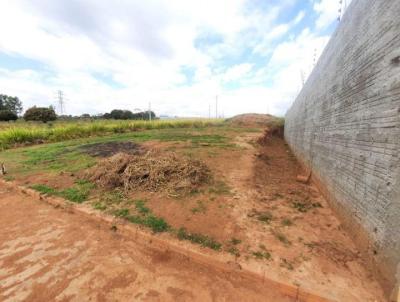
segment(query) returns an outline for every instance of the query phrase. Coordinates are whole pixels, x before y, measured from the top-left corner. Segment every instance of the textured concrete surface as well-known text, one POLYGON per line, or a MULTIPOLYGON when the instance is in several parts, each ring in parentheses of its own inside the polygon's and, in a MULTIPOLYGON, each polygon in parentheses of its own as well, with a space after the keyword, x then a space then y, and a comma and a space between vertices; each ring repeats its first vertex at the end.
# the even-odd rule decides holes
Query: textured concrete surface
POLYGON ((296 156, 307 166, 311 168, 314 176, 344 223, 372 263, 372 267, 379 276, 389 295, 399 283, 400 275, 400 148, 400 0, 353 0, 346 14, 321 57, 316 67, 293 105, 286 115, 285 137, 296 156))

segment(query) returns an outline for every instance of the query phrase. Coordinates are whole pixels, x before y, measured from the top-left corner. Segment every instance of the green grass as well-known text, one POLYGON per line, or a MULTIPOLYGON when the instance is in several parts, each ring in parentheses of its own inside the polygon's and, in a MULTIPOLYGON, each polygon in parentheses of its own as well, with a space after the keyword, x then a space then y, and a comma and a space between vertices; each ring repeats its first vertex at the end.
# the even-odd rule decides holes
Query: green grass
POLYGON ((135 203, 136 210, 141 214, 145 215, 151 213, 151 212, 150 208, 146 207, 145 205, 145 201, 143 200, 136 200, 135 203))
MULTIPOLYGON (((46 124, 40 123, 9 123, 5 126, 1 127, 0 134, 0 149, 7 149, 16 145, 23 144, 35 144, 43 142, 57 142, 80 138, 96 136, 110 134, 114 134, 130 132, 141 130, 164 129, 171 128, 199 128, 222 124, 222 120, 213 120, 198 119, 194 120, 167 120, 141 121, 124 121, 104 120, 89 122, 59 122, 46 124)), ((203 142, 200 138, 196 143, 201 143, 203 142)))
POLYGON ((201 246, 210 248, 214 250, 220 250, 222 246, 223 245, 219 243, 212 238, 206 235, 195 233, 190 233, 183 227, 178 230, 177 235, 178 239, 183 240, 187 240, 193 243, 201 245, 201 246))
MULTIPOLYGON (((132 223, 147 227, 151 229, 155 233, 166 232, 171 228, 168 224, 163 218, 155 216, 152 212, 151 209, 145 206, 146 200, 135 200, 133 202, 135 206, 134 213, 132 213, 132 209, 127 208, 123 208, 113 209, 112 214, 116 217, 122 218, 132 223)), ((124 196, 118 195, 120 194, 115 192, 107 197, 108 205, 113 204, 114 205, 127 204, 131 204, 130 200, 124 196)), ((104 201, 102 202, 97 202, 93 204, 93 207, 102 210, 107 208, 104 201)))
POLYGON ((40 184, 35 184, 31 186, 31 188, 42 193, 61 197, 73 202, 77 203, 81 203, 88 199, 91 189, 95 188, 92 183, 85 181, 78 181, 74 187, 69 188, 61 190, 57 190, 46 185, 40 184))
POLYGON ((168 224, 163 218, 157 217, 152 214, 148 214, 143 216, 141 215, 130 215, 126 217, 127 220, 133 223, 145 226, 149 228, 155 233, 165 232, 169 230, 170 226, 168 224))
POLYGON ((256 258, 261 260, 262 259, 270 260, 271 259, 271 255, 270 252, 266 251, 254 251, 256 252, 252 252, 252 255, 256 258))
POLYGON ((229 251, 227 252, 237 257, 240 257, 240 253, 237 247, 233 246, 234 247, 230 247, 227 251, 229 251))
MULTIPOLYGON (((44 144, 8 150, 0 152, 0 161, 5 162, 12 176, 34 174, 38 172, 69 172, 74 173, 88 168, 92 166, 96 163, 96 158, 86 154, 81 147, 87 145, 98 143, 104 143, 126 141, 132 141, 138 143, 153 140, 176 142, 189 142, 192 144, 183 148, 194 148, 197 141, 207 141, 209 147, 218 148, 226 148, 230 143, 229 138, 225 135, 222 127, 206 127, 193 129, 185 128, 171 128, 156 130, 149 130, 111 135, 107 136, 83 138, 54 143, 44 144), (219 132, 215 134, 217 128, 219 132)), ((217 184, 215 191, 222 193, 230 189, 217 184)))
POLYGON ((292 207, 298 210, 299 212, 304 213, 308 212, 309 210, 317 208, 321 208, 323 206, 319 203, 313 203, 308 200, 304 201, 296 201, 292 203, 292 207))
POLYGON ((118 209, 113 212, 113 213, 115 217, 124 218, 128 217, 130 211, 128 210, 130 209, 123 208, 122 209, 118 209))

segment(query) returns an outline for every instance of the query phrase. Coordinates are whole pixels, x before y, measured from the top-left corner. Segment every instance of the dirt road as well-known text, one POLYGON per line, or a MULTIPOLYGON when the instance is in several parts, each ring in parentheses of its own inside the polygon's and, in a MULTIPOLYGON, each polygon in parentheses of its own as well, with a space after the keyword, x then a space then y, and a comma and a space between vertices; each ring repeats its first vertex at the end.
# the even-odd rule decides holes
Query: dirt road
POLYGON ((228 273, 194 263, 183 256, 168 252, 160 252, 126 238, 102 224, 64 210, 54 208, 40 200, 36 200, 10 188, 0 187, 0 301, 294 301, 279 294, 267 285, 244 278, 234 272, 228 273))

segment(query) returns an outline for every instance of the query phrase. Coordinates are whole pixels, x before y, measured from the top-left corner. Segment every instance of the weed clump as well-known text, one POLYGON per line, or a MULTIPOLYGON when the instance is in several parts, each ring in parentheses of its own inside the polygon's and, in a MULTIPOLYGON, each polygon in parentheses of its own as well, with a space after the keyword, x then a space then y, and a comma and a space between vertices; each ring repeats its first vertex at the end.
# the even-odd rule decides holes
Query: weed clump
POLYGON ((181 240, 187 240, 200 245, 204 247, 206 247, 210 248, 214 250, 220 250, 222 246, 221 244, 216 241, 212 238, 202 234, 192 233, 190 233, 183 227, 178 230, 177 235, 178 239, 181 240))
POLYGON ((304 213, 308 212, 309 210, 317 208, 321 208, 323 206, 319 203, 312 203, 307 200, 303 202, 301 201, 296 201, 292 203, 292 207, 298 210, 299 212, 304 213))
POLYGON ((256 252, 252 252, 252 254, 255 258, 260 259, 264 259, 269 260, 271 259, 271 255, 270 252, 266 251, 254 251, 256 252))

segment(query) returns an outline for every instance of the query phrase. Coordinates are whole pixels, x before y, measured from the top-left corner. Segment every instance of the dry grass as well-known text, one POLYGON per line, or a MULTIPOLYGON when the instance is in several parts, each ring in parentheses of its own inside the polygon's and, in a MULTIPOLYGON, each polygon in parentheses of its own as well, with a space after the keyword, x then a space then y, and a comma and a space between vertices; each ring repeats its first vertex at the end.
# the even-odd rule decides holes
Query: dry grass
POLYGON ((198 160, 188 158, 179 156, 173 153, 163 153, 154 151, 150 151, 143 155, 131 155, 120 153, 103 160, 87 172, 88 178, 97 183, 102 187, 111 188, 116 188, 121 187, 128 191, 141 190, 155 192, 161 191, 166 192, 171 195, 178 195, 188 193, 198 189, 203 184, 208 183, 211 177, 210 171, 206 165, 198 160))

